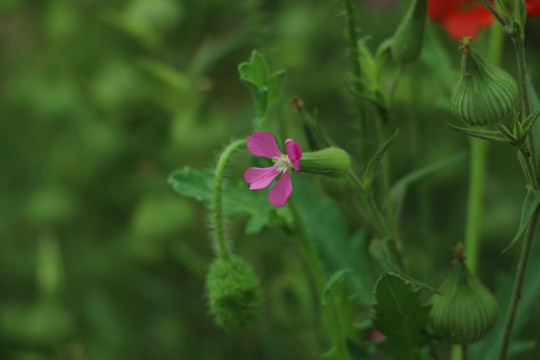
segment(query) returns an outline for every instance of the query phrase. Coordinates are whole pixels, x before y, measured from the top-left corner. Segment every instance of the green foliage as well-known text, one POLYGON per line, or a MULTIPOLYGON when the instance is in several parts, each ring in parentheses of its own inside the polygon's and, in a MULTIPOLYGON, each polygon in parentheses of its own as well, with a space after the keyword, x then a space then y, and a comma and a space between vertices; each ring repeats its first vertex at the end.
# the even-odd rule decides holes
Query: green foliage
POLYGON ((540 190, 536 190, 529 185, 527 185, 527 194, 524 200, 522 208, 519 227, 517 232, 514 238, 511 242, 503 251, 503 253, 510 249, 522 235, 530 221, 533 214, 540 204, 540 190))
POLYGON ((381 346, 385 352, 399 360, 407 360, 420 359, 420 348, 426 341, 426 337, 423 331, 427 324, 429 318, 430 306, 422 305, 419 291, 414 289, 411 283, 398 276, 387 273, 383 273, 377 282, 374 293, 375 301, 373 308, 375 312, 373 320, 374 324, 380 332, 384 334, 387 338, 381 346))
POLYGON ((347 360, 351 359, 347 349, 347 339, 354 337, 354 332, 353 322, 357 304, 356 299, 350 294, 345 276, 350 270, 345 269, 336 273, 331 277, 326 286, 322 302, 322 314, 324 323, 328 331, 333 348, 322 356, 323 359, 347 360))
MULTIPOLYGON (((243 184, 232 186, 226 183, 223 192, 223 201, 225 214, 233 217, 240 214, 247 214, 251 215, 251 219, 247 225, 246 232, 249 234, 254 234, 260 231, 269 221, 271 205, 266 198, 259 196, 252 192, 248 191, 247 187, 243 184)), ((178 170, 169 176, 169 183, 175 191, 185 196, 193 198, 209 206, 212 204, 213 195, 212 190, 214 178, 214 174, 213 170, 208 170, 200 171, 185 167, 184 169, 178 170)))
MULTIPOLYGON (((481 130, 468 128, 464 128, 453 125, 448 123, 447 126, 451 129, 457 132, 465 135, 495 142, 505 143, 509 143, 511 140, 504 136, 500 131, 488 130, 481 130)), ((517 142, 517 139, 512 140, 517 142)))
POLYGON ((375 171, 377 167, 385 153, 387 149, 392 142, 397 136, 400 130, 396 130, 392 136, 384 143, 380 147, 373 156, 367 165, 363 175, 363 179, 362 182, 364 189, 368 190, 370 189, 375 175, 375 171))
POLYGON ((271 74, 265 60, 261 54, 253 50, 249 62, 244 62, 239 65, 238 70, 240 74, 240 79, 251 88, 255 101, 257 116, 260 122, 256 126, 256 130, 260 129, 265 130, 265 125, 264 121, 268 108, 274 104, 278 98, 285 75, 285 71, 277 71, 271 74))

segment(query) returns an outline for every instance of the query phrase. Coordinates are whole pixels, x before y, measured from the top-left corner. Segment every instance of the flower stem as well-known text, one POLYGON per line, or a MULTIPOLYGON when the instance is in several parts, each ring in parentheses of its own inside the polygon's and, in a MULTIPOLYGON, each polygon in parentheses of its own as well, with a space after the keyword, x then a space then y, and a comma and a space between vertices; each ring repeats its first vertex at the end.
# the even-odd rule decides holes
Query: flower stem
POLYGON ((513 290, 506 321, 503 338, 503 342, 499 359, 502 360, 506 360, 507 358, 512 336, 513 327, 523 287, 524 281, 533 243, 536 224, 540 213, 540 208, 537 208, 533 214, 526 231, 525 238, 519 262, 513 290))
MULTIPOLYGON (((507 359, 511 341, 513 328, 523 287, 527 269, 533 244, 536 225, 540 212, 540 208, 537 208, 534 213, 527 227, 523 245, 514 282, 514 286, 506 320, 501 350, 499 359, 503 360, 507 359)), ((518 82, 520 97, 521 112, 520 116, 522 122, 530 113, 526 73, 526 66, 523 34, 517 33, 512 35, 513 42, 516 53, 519 79, 518 82)), ((532 136, 532 132, 529 132, 527 139, 526 147, 522 146, 519 150, 524 164, 524 171, 528 179, 528 183, 536 190, 539 188, 538 183, 534 144, 532 136)))
POLYGON ((222 197, 224 176, 226 167, 233 154, 237 151, 246 147, 246 139, 242 140, 236 140, 226 147, 220 156, 215 171, 215 175, 213 187, 213 216, 214 228, 218 251, 218 255, 222 258, 227 258, 231 255, 225 239, 225 234, 223 216, 223 206, 222 197))
MULTIPOLYGON (((359 51, 353 9, 351 0, 343 0, 345 13, 350 61, 353 78, 353 85, 356 93, 361 95, 362 91, 360 81, 362 73, 359 58, 359 51)), ((362 164, 367 164, 369 160, 369 144, 367 130, 366 108, 364 101, 356 95, 355 102, 357 114, 360 143, 360 151, 362 164)))
POLYGON ((322 298, 326 281, 326 276, 321 262, 318 256, 312 241, 308 233, 294 198, 290 197, 288 201, 289 207, 293 217, 296 234, 296 238, 300 247, 302 248, 310 272, 317 289, 318 295, 322 298))

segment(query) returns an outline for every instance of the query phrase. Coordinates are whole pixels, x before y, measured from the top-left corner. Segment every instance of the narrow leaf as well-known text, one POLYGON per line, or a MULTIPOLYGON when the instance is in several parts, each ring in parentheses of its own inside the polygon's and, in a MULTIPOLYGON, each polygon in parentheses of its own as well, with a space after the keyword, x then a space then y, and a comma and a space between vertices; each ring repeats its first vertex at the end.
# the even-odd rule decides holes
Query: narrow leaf
POLYGON ((457 132, 465 135, 482 139, 497 142, 507 143, 510 141, 498 131, 488 130, 481 130, 465 128, 460 127, 447 123, 447 126, 451 129, 457 132))
POLYGON ((528 191, 523 204, 521 215, 520 224, 517 233, 514 238, 511 242, 502 252, 503 253, 510 249, 521 236, 525 230, 533 214, 536 209, 540 204, 540 190, 535 190, 529 185, 526 186, 528 191))
POLYGON ((420 348, 427 341, 423 331, 429 319, 430 307, 422 304, 419 291, 414 289, 411 283, 396 275, 383 273, 377 282, 374 295, 376 303, 372 306, 375 312, 373 321, 377 329, 387 337, 386 341, 380 345, 383 351, 398 360, 413 360, 420 359, 420 348))
POLYGON ((395 139, 399 132, 397 129, 392 136, 379 148, 368 164, 365 170, 363 177, 363 184, 365 189, 369 189, 372 183, 376 169, 385 152, 393 140, 395 139))
POLYGON ((540 115, 540 108, 539 108, 527 117, 522 124, 521 123, 523 129, 522 132, 522 136, 525 136, 528 132, 533 126, 540 115))

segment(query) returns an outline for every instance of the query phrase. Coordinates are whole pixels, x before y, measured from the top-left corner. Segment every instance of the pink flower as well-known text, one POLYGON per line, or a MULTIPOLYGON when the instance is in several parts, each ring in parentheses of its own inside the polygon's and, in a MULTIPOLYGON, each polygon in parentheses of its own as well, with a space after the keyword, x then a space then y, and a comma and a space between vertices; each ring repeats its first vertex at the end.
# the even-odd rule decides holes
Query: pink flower
POLYGON ((255 131, 253 135, 247 137, 247 148, 253 155, 272 159, 274 166, 266 168, 251 167, 244 174, 245 181, 250 185, 250 190, 262 189, 266 187, 281 173, 281 177, 269 192, 269 200, 275 207, 280 208, 285 205, 292 191, 291 170, 299 171, 300 165, 300 160, 302 156, 302 151, 299 145, 294 140, 289 138, 285 141, 287 154, 282 154, 278 147, 274 136, 270 133, 263 131, 255 131))

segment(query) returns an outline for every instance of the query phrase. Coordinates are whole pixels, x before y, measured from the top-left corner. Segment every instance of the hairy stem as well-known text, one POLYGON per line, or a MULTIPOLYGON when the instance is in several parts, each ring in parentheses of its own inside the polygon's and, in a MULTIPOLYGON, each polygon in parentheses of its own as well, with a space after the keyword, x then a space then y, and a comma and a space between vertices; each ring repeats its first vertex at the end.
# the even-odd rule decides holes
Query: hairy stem
POLYGON ((230 252, 225 237, 222 195, 223 189, 223 181, 226 167, 233 154, 237 151, 246 147, 246 140, 236 140, 226 147, 220 156, 215 171, 215 175, 213 187, 213 218, 214 228, 218 250, 218 255, 222 258, 229 258, 230 252))
MULTIPOLYGON (((362 74, 359 59, 359 51, 353 9, 351 0, 343 0, 345 13, 347 37, 349 50, 350 61, 353 78, 353 86, 356 93, 361 95, 362 91, 360 83, 361 76, 362 74)), ((365 101, 358 96, 355 96, 355 102, 357 115, 360 143, 360 151, 362 163, 365 167, 369 160, 369 141, 368 141, 366 112, 365 101)))

